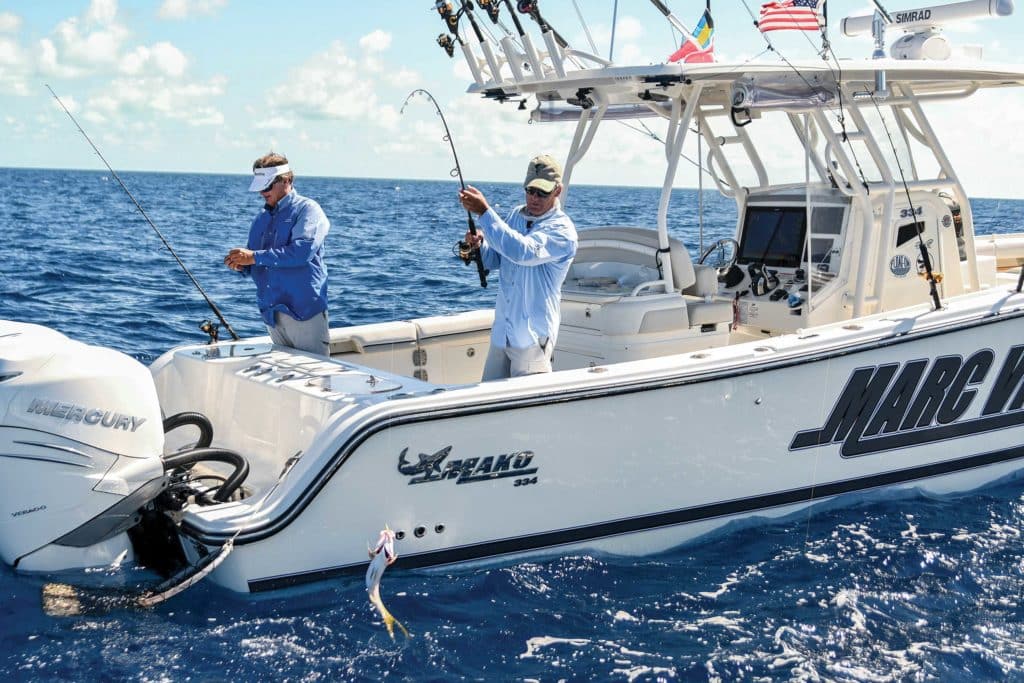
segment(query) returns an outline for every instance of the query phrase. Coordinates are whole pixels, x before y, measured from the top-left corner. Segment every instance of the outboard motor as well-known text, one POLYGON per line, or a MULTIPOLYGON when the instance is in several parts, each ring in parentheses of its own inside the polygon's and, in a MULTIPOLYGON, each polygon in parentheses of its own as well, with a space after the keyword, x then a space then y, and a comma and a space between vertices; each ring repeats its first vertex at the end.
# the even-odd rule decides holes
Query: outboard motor
POLYGON ((51 571, 108 564, 120 557, 132 558, 131 546, 124 531, 138 522, 138 511, 159 495, 167 487, 163 459, 164 433, 156 390, 149 370, 135 359, 114 350, 83 344, 42 326, 0 320, 0 556, 8 564, 27 571, 51 571))

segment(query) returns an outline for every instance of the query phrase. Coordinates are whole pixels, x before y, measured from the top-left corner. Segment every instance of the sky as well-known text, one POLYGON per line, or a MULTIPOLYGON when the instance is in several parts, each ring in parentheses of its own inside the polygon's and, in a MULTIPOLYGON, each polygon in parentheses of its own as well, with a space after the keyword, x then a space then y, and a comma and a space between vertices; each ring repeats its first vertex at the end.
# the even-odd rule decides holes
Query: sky
MULTIPOLYGON (((459 53, 450 60, 435 42, 444 27, 430 0, 387 0, 368 3, 334 0, 0 0, 0 167, 102 169, 102 164, 44 86, 49 83, 115 169, 247 174, 254 159, 271 149, 288 155, 296 175, 445 179, 453 165, 437 118, 424 99, 414 99, 402 114, 402 104, 410 90, 423 87, 434 94, 446 114, 467 181, 518 181, 530 156, 547 151, 564 159, 574 127, 564 124, 527 125, 527 112, 468 95, 469 71, 459 53)), ((938 110, 933 120, 971 196, 1024 198, 1024 185, 999 169, 1024 167, 1024 151, 1003 148, 999 164, 991 164, 993 150, 977 141, 998 142, 1011 130, 1024 128, 1024 99, 1016 90, 985 94, 938 110)), ((630 128, 605 124, 592 151, 575 172, 574 182, 627 185, 661 185, 665 162, 660 146, 630 128)), ((770 35, 777 51, 768 53, 746 7, 756 12, 761 0, 715 0, 716 54, 723 60, 815 58, 816 34, 777 32, 770 35)), ((613 53, 616 63, 661 63, 678 45, 670 26, 648 0, 619 0, 613 53)), ((608 0, 539 0, 544 17, 577 48, 590 49, 575 7, 581 10, 599 54, 608 56, 614 1, 608 0)), ((978 20, 945 31, 954 44, 984 44, 986 60, 1024 64, 1024 11, 1008 18, 978 20)), ((834 27, 829 31, 836 54, 859 59, 871 55, 871 37, 843 38, 834 27)), ((842 16, 870 13, 865 0, 832 0, 828 12, 835 27, 842 16)), ((690 26, 704 7, 700 0, 668 0, 667 5, 690 26)), ((695 187, 697 171, 681 167, 676 186, 695 187)), ((885 0, 890 11, 922 6, 885 0)))

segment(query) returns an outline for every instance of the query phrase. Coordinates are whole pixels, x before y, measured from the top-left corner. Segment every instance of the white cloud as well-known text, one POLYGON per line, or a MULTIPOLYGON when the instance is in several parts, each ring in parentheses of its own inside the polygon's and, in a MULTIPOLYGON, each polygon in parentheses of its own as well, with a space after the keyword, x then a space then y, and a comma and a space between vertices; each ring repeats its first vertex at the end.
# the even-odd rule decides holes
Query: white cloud
POLYGON ((636 18, 631 16, 624 16, 617 21, 616 26, 616 39, 626 41, 635 41, 643 38, 645 31, 643 22, 636 18))
MULTIPOLYGON (((619 18, 616 23, 614 52, 613 59, 618 64, 638 64, 661 63, 677 47, 669 39, 670 33, 666 31, 649 35, 643 22, 632 16, 626 15, 619 18)), ((591 25, 591 34, 597 47, 597 56, 607 58, 607 52, 611 42, 611 25, 597 22, 591 25)), ((579 31, 571 39, 573 47, 589 52, 590 44, 583 32, 579 31)), ((591 68, 593 64, 584 60, 585 68, 591 68)))
POLYGON ((392 40, 391 34, 378 29, 360 38, 359 43, 361 49, 371 52, 381 52, 385 51, 390 47, 392 40))
POLYGON ((112 23, 117 13, 117 0, 92 0, 84 18, 87 25, 107 25, 112 23))
POLYGON ((60 97, 60 103, 55 98, 52 102, 53 107, 54 107, 63 114, 63 110, 64 107, 73 114, 80 110, 80 105, 73 95, 65 95, 60 97), (63 108, 61 106, 61 103, 63 103, 63 108))
MULTIPOLYGON (((123 132, 129 131, 133 114, 143 114, 182 122, 191 126, 221 125, 225 118, 213 102, 224 93, 226 79, 217 76, 201 82, 191 81, 188 76, 189 59, 179 48, 166 40, 149 45, 129 45, 130 31, 118 21, 116 0, 93 0, 83 15, 61 20, 49 36, 39 40, 32 56, 0 37, 0 89, 16 93, 24 89, 25 75, 41 75, 67 79, 108 75, 116 77, 98 89, 99 94, 86 98, 82 108, 82 118, 95 123, 114 124, 123 132), (20 63, 21 81, 14 81, 10 74, 20 71, 4 67, 6 62, 20 63)), ((201 2, 192 4, 196 7, 207 5, 201 2)))
POLYGON ((7 12, 0 12, 0 33, 15 33, 21 28, 21 18, 17 15, 7 12))
POLYGON ((421 78, 418 72, 404 67, 395 72, 388 73, 386 76, 387 81, 392 85, 401 88, 410 88, 414 87, 420 82, 421 78))
POLYGON ((83 17, 73 17, 60 22, 53 31, 52 37, 39 40, 38 63, 43 74, 61 77, 74 77, 113 68, 118 62, 122 48, 129 36, 128 29, 116 21, 117 3, 113 0, 93 0, 83 17))
MULTIPOLYGON (((268 118, 333 119, 368 122, 384 127, 392 126, 397 119, 380 105, 376 89, 377 81, 364 75, 368 71, 373 71, 374 67, 357 61, 348 55, 343 44, 336 40, 328 49, 315 55, 291 72, 286 81, 272 89, 268 94, 271 112, 268 118), (304 97, 294 98, 294 92, 302 92, 304 97)), ((382 40, 379 36, 368 41, 380 46, 382 40)), ((374 32, 370 37, 382 32, 374 32)))
POLYGON ((183 20, 192 16, 207 15, 212 15, 227 5, 227 0, 164 0, 158 11, 158 15, 161 19, 172 20, 183 20))
POLYGON ((4 37, 0 37, 0 92, 22 96, 29 95, 28 77, 31 73, 31 66, 27 53, 18 43, 11 39, 4 37))
POLYGON ((221 125, 224 121, 223 114, 208 101, 223 94, 226 81, 223 77, 215 77, 203 83, 182 82, 160 75, 155 76, 120 78, 111 82, 104 94, 90 98, 86 103, 89 120, 103 122, 120 119, 134 113, 157 114, 165 118, 181 121, 191 126, 221 125))
POLYGON ((173 45, 167 42, 158 42, 151 47, 141 46, 137 47, 122 58, 120 64, 120 72, 130 75, 138 75, 146 71, 152 71, 156 73, 174 77, 182 76, 186 69, 188 61, 184 54, 173 45))
POLYGON ((25 135, 28 131, 28 128, 24 122, 17 118, 12 116, 4 116, 4 122, 11 133, 20 137, 25 135))
POLYGON ((37 66, 41 74, 61 78, 77 78, 86 72, 82 69, 61 63, 59 59, 57 49, 53 41, 48 38, 39 40, 36 58, 37 66))
POLYGON ((296 126, 294 118, 278 115, 265 118, 259 118, 253 126, 257 129, 268 129, 283 130, 292 129, 296 126))
POLYGON ((267 145, 267 141, 261 137, 257 137, 251 136, 243 132, 222 128, 218 128, 214 130, 213 139, 213 143, 217 149, 222 149, 226 148, 250 151, 256 149, 260 149, 267 145))
POLYGON ((330 144, 320 139, 314 138, 304 131, 301 131, 298 136, 299 141, 308 148, 316 151, 323 152, 330 149, 330 144))

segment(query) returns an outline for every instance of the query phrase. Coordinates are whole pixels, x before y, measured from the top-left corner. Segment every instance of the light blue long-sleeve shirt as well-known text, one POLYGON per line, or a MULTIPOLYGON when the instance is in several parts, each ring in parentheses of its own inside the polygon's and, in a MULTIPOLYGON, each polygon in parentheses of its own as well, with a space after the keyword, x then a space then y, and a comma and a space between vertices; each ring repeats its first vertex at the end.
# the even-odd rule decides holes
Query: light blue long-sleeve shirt
POLYGON ((274 327, 274 312, 283 312, 300 321, 307 320, 327 309, 327 288, 328 276, 324 260, 324 241, 329 229, 329 222, 319 204, 292 190, 271 209, 264 208, 255 218, 250 229, 247 247, 254 252, 255 264, 242 270, 252 277, 257 287, 257 300, 261 315, 266 324, 274 327))
POLYGON ((557 205, 540 217, 527 216, 524 206, 515 207, 504 221, 491 208, 477 222, 484 236, 481 254, 485 267, 491 270, 500 269, 501 274, 490 344, 496 346, 523 349, 538 343, 540 339, 549 338, 554 344, 560 321, 560 291, 577 249, 577 234, 573 222, 557 205))

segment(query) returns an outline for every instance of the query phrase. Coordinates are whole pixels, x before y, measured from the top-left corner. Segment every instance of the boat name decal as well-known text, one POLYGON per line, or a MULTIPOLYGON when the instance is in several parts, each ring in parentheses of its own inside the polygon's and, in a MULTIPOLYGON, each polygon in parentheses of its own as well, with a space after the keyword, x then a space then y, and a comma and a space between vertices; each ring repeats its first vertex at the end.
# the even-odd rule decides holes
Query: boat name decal
POLYGON ((399 455, 397 469, 402 474, 412 478, 407 483, 411 485, 454 479, 457 485, 511 477, 521 477, 534 474, 538 471, 538 467, 530 467, 534 456, 533 451, 518 451, 495 456, 475 457, 444 462, 452 449, 452 444, 431 454, 419 453, 418 462, 407 461, 408 446, 399 455))
POLYGON ((70 403, 33 398, 27 409, 28 413, 43 415, 71 422, 82 423, 112 429, 121 429, 126 431, 135 432, 142 424, 146 422, 147 418, 129 415, 114 411, 88 407, 70 403))
POLYGON ((1024 420, 1024 344, 1010 348, 981 404, 980 387, 997 363, 992 349, 981 349, 965 359, 958 354, 857 368, 852 373, 821 428, 796 432, 789 447, 790 451, 841 443, 840 454, 844 457, 862 456, 889 450, 917 446, 1022 425, 1024 420), (980 405, 980 414, 961 420, 971 406, 980 405))

